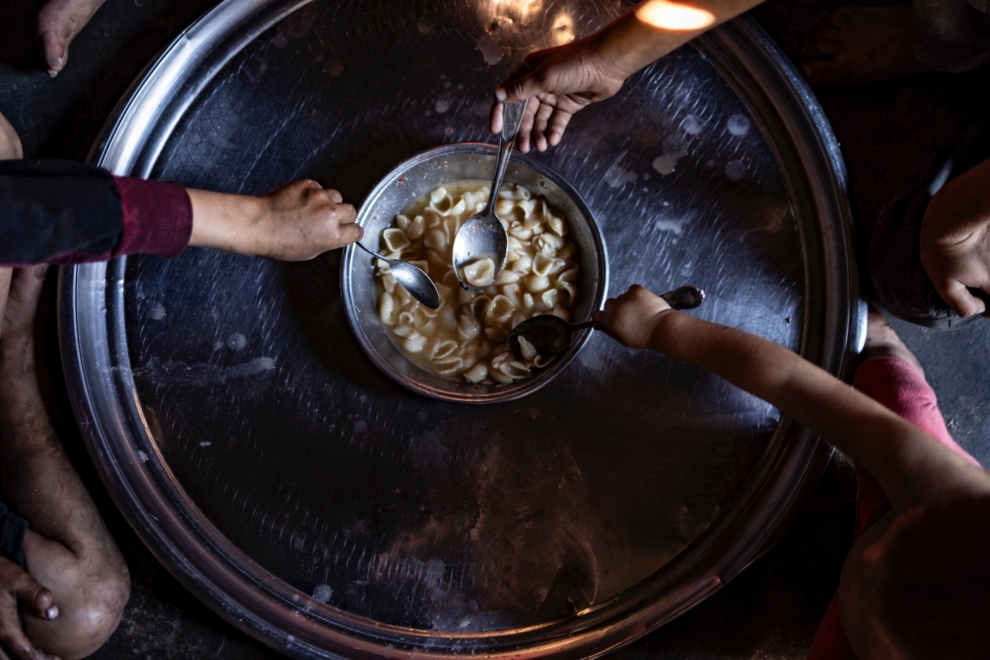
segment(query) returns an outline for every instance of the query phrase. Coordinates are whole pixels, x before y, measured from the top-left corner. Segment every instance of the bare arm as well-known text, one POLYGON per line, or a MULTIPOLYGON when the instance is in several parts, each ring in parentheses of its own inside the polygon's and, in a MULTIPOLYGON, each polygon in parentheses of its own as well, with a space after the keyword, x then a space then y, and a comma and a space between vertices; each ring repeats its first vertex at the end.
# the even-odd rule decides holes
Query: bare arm
POLYGON ((568 44, 530 54, 526 59, 531 68, 530 73, 505 82, 494 91, 496 100, 491 110, 490 129, 494 134, 501 130, 501 104, 529 100, 518 137, 520 150, 527 153, 532 145, 541 151, 558 144, 573 114, 590 103, 608 98, 616 94, 628 77, 709 29, 741 14, 759 4, 763 0, 704 0, 691 4, 661 0, 649 0, 639 4, 598 32, 568 44))
POLYGON ((672 2, 653 0, 642 2, 605 28, 589 38, 601 59, 609 64, 616 73, 626 78, 708 30, 739 15, 760 4, 764 0, 702 0, 691 3, 672 2))
POLYGON ((851 457, 877 479, 896 509, 974 494, 990 494, 990 476, 896 414, 792 352, 763 338, 670 310, 664 301, 641 287, 633 287, 626 294, 606 303, 605 311, 595 319, 605 331, 627 346, 650 349, 702 366, 744 390, 778 407, 781 411, 808 426, 851 457))

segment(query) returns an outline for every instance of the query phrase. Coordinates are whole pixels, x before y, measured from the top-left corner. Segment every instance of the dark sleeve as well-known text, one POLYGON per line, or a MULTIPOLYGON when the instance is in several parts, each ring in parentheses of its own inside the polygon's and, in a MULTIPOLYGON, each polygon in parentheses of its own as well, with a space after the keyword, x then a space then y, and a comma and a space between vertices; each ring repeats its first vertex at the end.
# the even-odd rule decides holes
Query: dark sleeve
POLYGON ((188 195, 181 185, 114 176, 99 168, 68 161, 31 159, 27 160, 0 161, 0 229, 4 233, 0 245, 0 265, 21 265, 43 263, 66 264, 105 260, 122 254, 143 253, 171 256, 179 254, 188 243, 192 228, 192 209, 188 195))

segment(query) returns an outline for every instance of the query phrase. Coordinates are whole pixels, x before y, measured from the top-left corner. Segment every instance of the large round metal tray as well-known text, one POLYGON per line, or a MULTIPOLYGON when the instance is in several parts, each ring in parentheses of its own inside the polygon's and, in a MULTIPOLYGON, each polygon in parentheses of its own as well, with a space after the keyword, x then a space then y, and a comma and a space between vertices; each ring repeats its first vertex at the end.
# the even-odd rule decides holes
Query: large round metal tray
MULTIPOLYGON (((590 656, 608 651, 671 619, 715 592, 765 549, 823 465, 827 449, 774 409, 696 368, 653 354, 629 351, 597 332, 567 371, 531 398, 481 409, 418 398, 393 384, 367 361, 348 330, 340 305, 338 252, 297 266, 190 248, 176 260, 136 257, 62 270, 59 325, 70 389, 87 444, 115 501, 155 554, 194 593, 240 628, 295 657, 590 656)), ((580 112, 560 147, 537 157, 575 185, 599 220, 610 248, 612 291, 639 282, 661 291, 691 281, 710 294, 699 315, 771 338, 838 374, 863 321, 853 286, 844 175, 836 143, 815 101, 789 64, 753 23, 740 19, 677 51, 627 82, 620 96, 580 112)), ((314 177, 356 203, 395 162, 443 142, 485 141, 489 92, 525 52, 606 24, 623 6, 591 0, 298 2, 227 0, 184 33, 148 70, 112 117, 91 159, 117 173, 171 179, 191 186, 257 194, 293 177, 314 177)))

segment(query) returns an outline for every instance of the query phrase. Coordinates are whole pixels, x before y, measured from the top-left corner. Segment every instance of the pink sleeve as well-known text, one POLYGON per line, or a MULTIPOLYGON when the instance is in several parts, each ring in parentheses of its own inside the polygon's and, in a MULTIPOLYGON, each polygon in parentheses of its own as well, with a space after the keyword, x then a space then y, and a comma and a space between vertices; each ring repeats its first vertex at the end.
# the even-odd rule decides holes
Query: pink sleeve
POLYGON ((123 227, 119 241, 110 256, 139 253, 173 257, 181 253, 189 243, 192 231, 192 208, 190 198, 184 187, 179 184, 153 181, 127 177, 113 177, 121 197, 123 217, 123 227))
MULTIPOLYGON (((954 441, 947 429, 933 390, 925 379, 923 372, 914 365, 896 357, 878 357, 864 361, 858 368, 854 376, 853 386, 929 434, 951 450, 975 465, 981 465, 954 441)), ((831 601, 815 636, 808 660, 854 660, 855 656, 842 628, 838 604, 837 595, 831 601)), ((855 538, 859 537, 891 507, 886 495, 874 478, 857 465, 856 527, 855 538)))

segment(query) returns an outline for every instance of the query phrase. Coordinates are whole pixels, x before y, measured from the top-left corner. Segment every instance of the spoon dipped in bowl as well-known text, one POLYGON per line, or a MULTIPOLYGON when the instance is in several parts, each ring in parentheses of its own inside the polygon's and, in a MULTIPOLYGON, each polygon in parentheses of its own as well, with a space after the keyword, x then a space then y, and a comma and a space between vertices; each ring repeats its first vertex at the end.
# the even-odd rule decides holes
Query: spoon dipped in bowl
POLYGON ((367 253, 388 264, 392 277, 416 300, 431 309, 438 309, 441 301, 435 285, 431 278, 420 268, 405 261, 387 258, 369 249, 359 242, 354 243, 367 253))
MULTIPOLYGON (((571 346, 571 336, 573 332, 594 326, 593 321, 576 324, 569 323, 556 316, 550 315, 538 315, 521 322, 512 329, 506 340, 506 348, 515 358, 532 359, 537 356, 546 360, 554 358, 566 351, 571 346)), ((693 309, 701 305, 705 297, 704 291, 690 284, 665 293, 661 296, 674 310, 686 310, 693 309)))
POLYGON ((499 137, 499 144, 492 185, 487 207, 464 222, 455 234, 452 249, 454 271, 461 286, 470 293, 479 293, 486 286, 494 282, 505 265, 508 248, 508 237, 505 228, 495 212, 498 195, 511 155, 512 149, 521 124, 527 101, 503 106, 503 127, 499 137))

